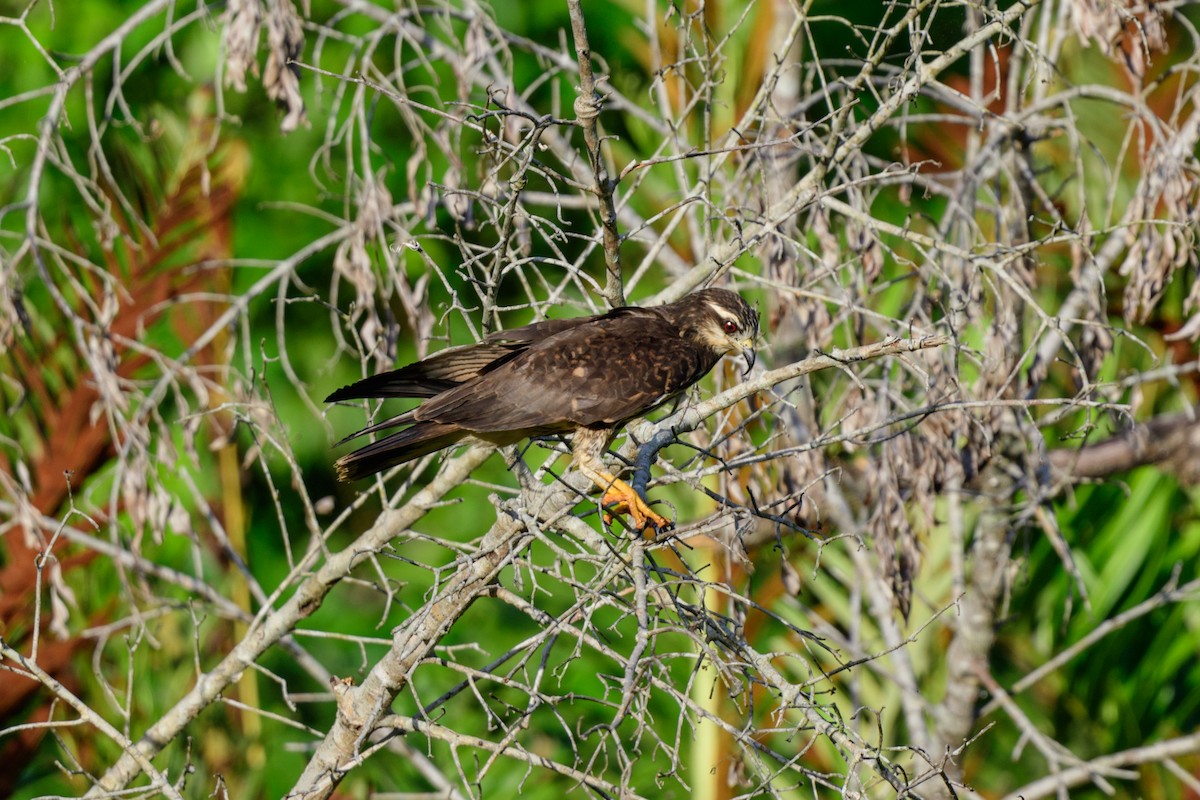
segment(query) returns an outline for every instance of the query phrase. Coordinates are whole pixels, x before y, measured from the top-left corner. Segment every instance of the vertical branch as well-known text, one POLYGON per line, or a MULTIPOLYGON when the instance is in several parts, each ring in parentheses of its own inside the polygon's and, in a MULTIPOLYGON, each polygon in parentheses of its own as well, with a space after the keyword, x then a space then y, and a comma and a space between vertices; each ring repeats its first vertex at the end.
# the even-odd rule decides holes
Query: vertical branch
MULTIPOLYGON (((946 693, 935 712, 937 733, 942 750, 931 755, 940 756, 943 752, 957 750, 968 738, 976 723, 980 684, 979 668, 987 663, 994 642, 998 607, 1004 589, 1013 538, 1012 523, 1004 500, 1012 495, 1016 487, 1012 476, 999 469, 992 469, 985 478, 987 494, 995 500, 986 505, 981 515, 972 550, 972 568, 955 623, 955 636, 946 654, 947 680, 946 693)), ((947 768, 955 778, 961 778, 961 767, 949 762, 947 768)))
POLYGON ((574 110, 584 134, 585 144, 594 179, 594 191, 599 200, 607 278, 605 288, 605 297, 610 307, 625 306, 621 264, 619 252, 620 238, 617 228, 617 215, 614 197, 615 181, 609 177, 601 152, 601 138, 598 131, 598 118, 603 106, 603 99, 596 89, 596 81, 592 71, 590 48, 581 8, 580 0, 568 0, 573 37, 580 71, 580 93, 574 104, 574 110))

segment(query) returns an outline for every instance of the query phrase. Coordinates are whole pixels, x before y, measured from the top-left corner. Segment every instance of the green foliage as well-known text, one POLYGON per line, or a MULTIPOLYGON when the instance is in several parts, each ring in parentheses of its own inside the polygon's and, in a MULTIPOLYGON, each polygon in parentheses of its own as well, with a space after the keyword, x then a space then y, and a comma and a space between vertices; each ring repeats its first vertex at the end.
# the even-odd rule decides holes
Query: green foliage
MULTIPOLYGON (((1194 374, 1139 380, 1195 345, 1170 338, 1189 319, 1194 263, 1170 273, 1146 314, 1123 306, 1139 265, 1107 271, 1096 304, 1058 316, 1108 235, 1187 229, 1179 220, 1120 220, 1148 169, 1114 89, 1132 79, 1101 48, 1070 40, 1045 81, 1013 80, 1008 41, 982 46, 989 71, 1009 82, 988 98, 1023 110, 1040 99, 1020 94, 1077 85, 1016 148, 996 143, 995 172, 974 174, 985 114, 960 113, 973 63, 964 56, 842 162, 817 145, 845 141, 887 106, 909 67, 953 49, 982 10, 936 9, 893 31, 896 9, 818 1, 788 69, 776 73, 764 4, 663 5, 651 38, 642 2, 585 3, 594 60, 626 107, 603 112, 604 154, 617 186, 626 279, 646 260, 630 300, 650 298, 694 266, 719 265, 764 312, 764 362, 893 337, 950 331, 952 356, 910 354, 782 383, 660 454, 665 483, 651 491, 687 533, 648 552, 652 665, 633 671, 625 660, 644 634, 626 559, 636 536, 601 523, 594 496, 573 508, 608 550, 577 561, 578 533, 551 526, 529 541, 414 668, 390 713, 496 744, 511 735, 536 762, 414 731, 400 741, 470 792, 552 798, 583 789, 562 764, 648 796, 701 796, 730 774, 721 791, 831 796, 886 759, 924 770, 942 754, 917 753, 915 723, 929 723, 955 678, 946 655, 957 634, 966 558, 998 506, 1006 511, 1013 556, 985 670, 1042 738, 1037 741, 992 696, 973 730, 992 725, 959 758, 962 779, 989 797, 1020 789, 1052 769, 1039 745, 1056 742, 1083 761, 1186 734, 1200 727, 1196 588, 1120 625, 1112 620, 1199 578, 1200 493, 1153 465, 1065 491, 1040 478, 1046 451, 1095 443, 1146 417, 1195 405, 1194 374), (907 619, 895 612, 881 539, 903 528, 922 556, 907 619), (821 62, 803 110, 750 103, 821 62), (818 166, 828 169, 805 204, 771 218, 770 201, 818 166), (813 732, 814 716, 868 744, 873 759, 847 760, 843 744, 813 732), (953 425, 902 414, 957 399, 976 404, 953 425), (1107 625, 1102 637, 1027 687, 1024 676, 1107 625), (1037 381, 1038 343, 1057 330, 1069 341, 1037 381), (749 662, 764 656, 801 695, 792 703, 749 662), (989 469, 1021 479, 1001 498, 974 480, 989 469), (848 98, 841 94, 871 56, 882 67, 848 98), (906 436, 942 447, 903 453, 906 436), (776 764, 756 747, 802 758, 776 764), (1043 205, 1006 213, 1032 193, 1043 205), (628 680, 638 692, 618 720, 628 680), (885 514, 890 489, 903 507, 885 514)), ((336 484, 331 442, 403 404, 324 409, 334 387, 480 335, 488 302, 503 327, 599 308, 605 260, 592 188, 570 168, 586 161, 579 128, 561 124, 567 155, 527 139, 541 114, 573 121, 577 84, 566 4, 523 3, 403 9, 424 23, 423 37, 402 36, 342 4, 313 2, 299 76, 311 123, 285 135, 260 79, 215 98, 221 23, 182 25, 165 45, 160 24, 138 26, 68 97, 38 187, 42 263, 26 247, 23 203, 57 65, 88 51, 144 4, 102 0, 75 14, 56 3, 31 6, 27 26, 0 26, 0 99, 46 94, 0 107, 0 270, 31 315, 29 327, 6 321, 0 444, 8 516, 68 454, 53 447, 69 412, 94 436, 95 462, 72 476, 71 491, 35 510, 83 533, 60 550, 62 589, 39 582, 24 595, 45 616, 64 602, 69 652, 57 676, 135 742, 266 618, 328 562, 438 476, 443 456, 380 483, 336 484), (516 190, 558 198, 522 216, 503 211, 516 190), (128 407, 99 396, 96 362, 108 363, 128 407), (105 339, 104 298, 138 323, 105 339), (502 64, 514 92, 474 80, 488 59, 502 64), (197 351, 194 340, 240 302, 228 325, 197 351), (393 215, 363 222, 372 190, 393 215), (237 195, 216 211, 213 188, 237 195)), ((304 619, 182 729, 154 764, 172 777, 197 769, 182 795, 209 797, 219 776, 233 796, 283 796, 338 716, 328 676, 361 684, 392 646, 392 631, 422 613, 520 491, 498 454, 379 550, 366 553, 304 619)), ((87 724, 63 726, 28 752, 14 796, 78 794, 121 757, 122 747, 87 724)), ((372 755, 342 785, 346 794, 441 791, 403 750, 372 755)), ((1118 797, 1186 795, 1158 766, 1117 787, 1118 797)), ((568 461, 538 442, 523 457, 547 485, 566 473, 568 461)), ((29 613, 4 621, 3 639, 27 653, 36 620, 29 613)), ((40 709, 58 721, 74 718, 34 696, 3 719, 5 733, 40 709)), ((29 569, 10 540, 1 566, 29 569)), ((732 372, 705 381, 702 397, 736 379, 732 372)), ((876 775, 859 796, 890 796, 876 775)))

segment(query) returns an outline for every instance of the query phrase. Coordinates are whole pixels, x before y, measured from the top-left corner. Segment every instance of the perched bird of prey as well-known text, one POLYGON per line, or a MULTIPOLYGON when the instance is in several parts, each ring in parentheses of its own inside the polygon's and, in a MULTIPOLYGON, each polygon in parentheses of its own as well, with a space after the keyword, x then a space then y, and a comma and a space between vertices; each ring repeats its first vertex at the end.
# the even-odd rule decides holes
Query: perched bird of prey
POLYGON ((664 530, 671 525, 651 509, 633 488, 604 468, 602 457, 617 430, 628 421, 658 407, 697 382, 726 354, 744 353, 748 367, 753 365, 759 316, 737 293, 714 287, 693 292, 675 303, 654 307, 619 307, 601 315, 538 322, 520 328, 492 333, 480 343, 447 349, 419 362, 362 380, 331 393, 326 402, 363 398, 425 398, 423 405, 357 432, 346 439, 403 426, 408 426, 338 459, 335 466, 342 481, 357 480, 463 441, 483 441, 502 446, 527 438, 572 433, 573 464, 605 493, 601 504, 616 513, 628 513, 639 531, 649 524, 664 530))

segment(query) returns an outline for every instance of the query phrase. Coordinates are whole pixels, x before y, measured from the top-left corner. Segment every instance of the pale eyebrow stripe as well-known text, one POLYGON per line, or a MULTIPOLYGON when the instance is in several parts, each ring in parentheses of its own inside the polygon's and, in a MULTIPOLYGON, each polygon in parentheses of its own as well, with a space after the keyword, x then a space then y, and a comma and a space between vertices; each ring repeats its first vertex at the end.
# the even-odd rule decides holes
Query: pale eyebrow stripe
POLYGON ((738 315, 722 307, 712 303, 706 303, 716 314, 724 319, 740 322, 740 319, 738 315))

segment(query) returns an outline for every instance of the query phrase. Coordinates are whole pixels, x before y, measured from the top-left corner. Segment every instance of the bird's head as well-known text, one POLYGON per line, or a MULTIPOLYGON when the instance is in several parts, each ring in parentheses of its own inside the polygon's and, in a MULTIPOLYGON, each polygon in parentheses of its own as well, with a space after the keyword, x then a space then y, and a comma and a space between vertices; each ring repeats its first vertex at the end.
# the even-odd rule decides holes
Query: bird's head
POLYGON ((689 334, 719 355, 740 353, 746 358, 747 372, 752 368, 756 357, 755 346, 758 333, 758 313, 737 293, 725 289, 711 288, 691 293, 677 303, 686 321, 681 327, 689 334))

